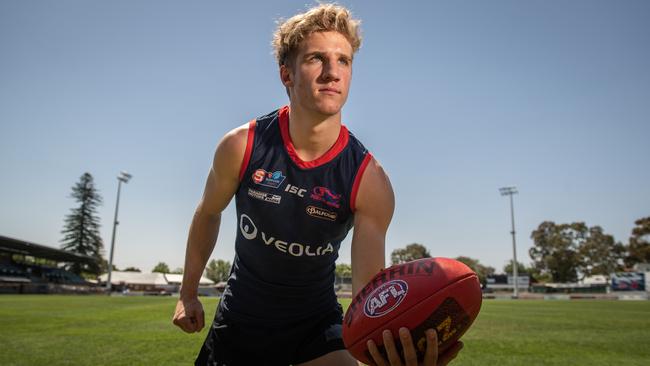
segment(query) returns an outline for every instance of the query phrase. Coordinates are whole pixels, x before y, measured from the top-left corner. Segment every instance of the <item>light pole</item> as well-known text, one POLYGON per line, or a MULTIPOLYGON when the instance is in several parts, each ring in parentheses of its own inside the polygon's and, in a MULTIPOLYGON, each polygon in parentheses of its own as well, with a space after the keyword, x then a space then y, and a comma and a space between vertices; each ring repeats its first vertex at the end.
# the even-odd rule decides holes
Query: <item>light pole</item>
POLYGON ((108 295, 110 295, 111 290, 111 286, 112 268, 114 248, 116 229, 117 225, 119 224, 118 219, 118 213, 120 194, 121 184, 122 182, 127 183, 132 177, 132 175, 122 170, 117 177, 118 181, 118 187, 116 205, 114 218, 114 222, 112 234, 111 246, 109 263, 108 268, 108 274, 107 287, 106 285, 108 295))
POLYGON ((514 287, 513 298, 518 298, 518 266, 516 252, 515 226, 514 220, 514 216, 513 195, 518 193, 517 188, 513 186, 509 187, 503 187, 499 189, 502 196, 510 195, 511 221, 512 225, 512 229, 511 234, 512 234, 513 256, 513 281, 514 287))

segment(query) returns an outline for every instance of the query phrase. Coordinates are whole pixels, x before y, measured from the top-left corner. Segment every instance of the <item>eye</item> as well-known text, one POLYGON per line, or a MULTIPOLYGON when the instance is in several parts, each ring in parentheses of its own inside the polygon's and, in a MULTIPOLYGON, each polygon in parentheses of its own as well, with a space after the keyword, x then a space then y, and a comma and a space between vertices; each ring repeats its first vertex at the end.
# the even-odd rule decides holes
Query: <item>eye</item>
POLYGON ((350 65, 351 62, 350 59, 346 58, 347 57, 343 57, 339 59, 339 63, 346 66, 350 65))
POLYGON ((323 60, 323 56, 321 55, 316 54, 308 58, 308 61, 311 62, 322 62, 323 60))

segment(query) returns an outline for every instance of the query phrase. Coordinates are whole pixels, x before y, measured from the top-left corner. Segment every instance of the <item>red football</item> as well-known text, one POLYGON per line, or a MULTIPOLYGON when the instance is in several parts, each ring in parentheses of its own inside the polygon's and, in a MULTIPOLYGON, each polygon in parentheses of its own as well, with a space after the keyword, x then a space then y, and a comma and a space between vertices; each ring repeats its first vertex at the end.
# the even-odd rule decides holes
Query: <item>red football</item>
POLYGON ((456 260, 445 258, 425 258, 393 266, 381 271, 355 296, 346 313, 343 324, 343 339, 346 347, 353 356, 362 362, 369 364, 371 359, 366 346, 367 340, 373 339, 380 351, 384 352, 381 332, 386 329, 391 330, 399 347, 398 328, 405 327, 409 329, 418 354, 418 358, 422 361, 426 346, 425 330, 431 328, 437 330, 439 352, 441 353, 454 344, 467 330, 478 315, 482 301, 482 296, 478 277, 468 266, 456 260))

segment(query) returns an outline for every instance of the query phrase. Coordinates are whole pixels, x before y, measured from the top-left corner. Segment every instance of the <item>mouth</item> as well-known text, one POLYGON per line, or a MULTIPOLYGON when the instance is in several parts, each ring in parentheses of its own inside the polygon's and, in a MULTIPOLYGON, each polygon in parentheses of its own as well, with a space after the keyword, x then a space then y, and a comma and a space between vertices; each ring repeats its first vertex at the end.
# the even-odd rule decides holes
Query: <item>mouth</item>
POLYGON ((318 91, 325 94, 329 94, 334 95, 341 94, 341 91, 337 89, 333 88, 319 88, 318 91))

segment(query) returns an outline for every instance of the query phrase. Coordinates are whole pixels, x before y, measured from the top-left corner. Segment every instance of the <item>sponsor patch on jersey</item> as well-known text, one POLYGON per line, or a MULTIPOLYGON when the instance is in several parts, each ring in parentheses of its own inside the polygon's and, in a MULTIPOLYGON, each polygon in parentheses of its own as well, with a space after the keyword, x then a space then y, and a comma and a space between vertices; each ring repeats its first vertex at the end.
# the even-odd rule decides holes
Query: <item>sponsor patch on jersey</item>
POLYGON ((296 195, 302 198, 305 194, 307 191, 307 190, 294 185, 288 183, 285 188, 285 192, 288 192, 296 195))
POLYGON ((337 217, 337 213, 330 211, 326 210, 322 208, 310 205, 306 207, 306 213, 311 216, 316 218, 323 219, 331 221, 335 221, 337 217))
POLYGON ((366 316, 373 318, 381 317, 395 309, 405 298, 408 292, 408 286, 406 282, 402 280, 393 280, 383 284, 374 290, 368 297, 364 305, 364 312, 366 316))
POLYGON ((258 169, 253 173, 252 178, 253 182, 260 185, 269 187, 274 188, 278 188, 286 178, 281 171, 269 172, 263 169, 258 169))
POLYGON ((310 256, 317 256, 332 255, 335 251, 335 247, 330 242, 325 245, 309 245, 280 239, 266 232, 257 226, 249 216, 245 214, 241 214, 239 221, 239 226, 242 236, 248 240, 260 240, 265 246, 273 248, 278 251, 295 257, 310 256))
POLYGON ((336 208, 340 208, 340 204, 341 194, 337 194, 328 188, 320 186, 314 187, 310 196, 313 199, 317 201, 323 202, 327 205, 336 208))
POLYGON ((262 192, 249 188, 248 190, 248 194, 249 196, 262 201, 269 202, 276 204, 280 204, 281 199, 282 197, 278 195, 273 194, 264 192, 262 192))

